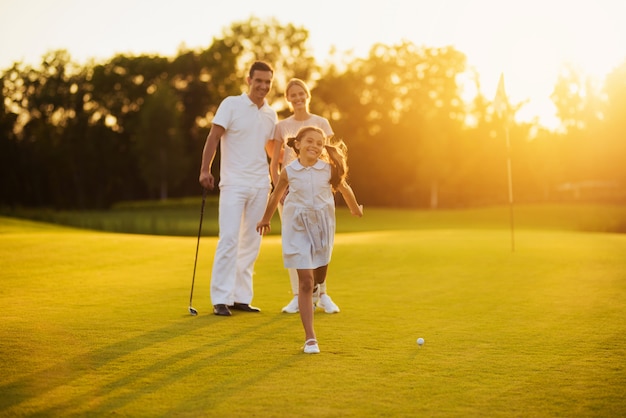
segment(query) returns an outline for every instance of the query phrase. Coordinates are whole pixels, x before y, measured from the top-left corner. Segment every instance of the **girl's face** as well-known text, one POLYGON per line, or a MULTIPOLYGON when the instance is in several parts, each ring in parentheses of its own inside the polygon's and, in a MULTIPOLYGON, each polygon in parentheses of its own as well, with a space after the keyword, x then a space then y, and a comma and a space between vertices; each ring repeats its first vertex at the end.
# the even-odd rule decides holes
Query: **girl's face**
POLYGON ((325 138, 320 132, 310 130, 305 132, 302 138, 296 143, 301 161, 312 162, 316 161, 320 156, 324 148, 325 138))
POLYGON ((308 107, 308 102, 309 98, 307 92, 300 86, 294 83, 289 89, 286 96, 286 99, 294 110, 298 109, 302 109, 306 110, 308 107))

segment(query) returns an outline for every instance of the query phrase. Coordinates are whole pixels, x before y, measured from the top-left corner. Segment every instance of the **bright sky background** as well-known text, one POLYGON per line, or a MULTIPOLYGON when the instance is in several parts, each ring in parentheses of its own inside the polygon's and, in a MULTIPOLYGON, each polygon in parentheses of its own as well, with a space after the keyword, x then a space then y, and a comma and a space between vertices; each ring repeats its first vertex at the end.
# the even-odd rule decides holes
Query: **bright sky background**
POLYGON ((155 0, 0 0, 0 70, 9 68, 16 60, 37 66, 45 53, 57 49, 67 49, 74 60, 82 64, 90 58, 106 60, 117 53, 157 53, 164 56, 175 56, 181 43, 190 48, 205 48, 233 22, 248 20, 253 15, 260 18, 276 17, 280 23, 306 27, 310 33, 310 46, 320 63, 324 63, 332 46, 341 52, 351 50, 358 56, 365 56, 374 43, 396 44, 403 40, 430 47, 453 46, 467 55, 469 64, 480 73, 481 89, 490 100, 494 97, 500 73, 504 73, 506 89, 511 101, 516 103, 528 100, 519 115, 523 121, 538 116, 541 124, 555 127, 554 107, 549 98, 563 63, 571 63, 586 74, 602 79, 610 70, 626 61, 626 0, 387 0, 372 2, 365 0, 321 0, 305 2, 290 0, 225 0, 181 0, 166 2, 155 0))

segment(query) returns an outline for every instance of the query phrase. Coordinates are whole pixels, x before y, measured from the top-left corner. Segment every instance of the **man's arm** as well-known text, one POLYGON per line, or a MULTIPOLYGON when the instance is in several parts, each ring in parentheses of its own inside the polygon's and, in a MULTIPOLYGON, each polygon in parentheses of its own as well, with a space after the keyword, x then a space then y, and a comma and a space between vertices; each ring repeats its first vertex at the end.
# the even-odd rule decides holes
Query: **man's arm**
POLYGON ((213 190, 215 185, 214 182, 214 177, 211 172, 212 165, 220 139, 225 132, 225 128, 219 125, 213 124, 207 137, 206 140, 202 155, 202 161, 199 178, 199 181, 203 188, 213 190))

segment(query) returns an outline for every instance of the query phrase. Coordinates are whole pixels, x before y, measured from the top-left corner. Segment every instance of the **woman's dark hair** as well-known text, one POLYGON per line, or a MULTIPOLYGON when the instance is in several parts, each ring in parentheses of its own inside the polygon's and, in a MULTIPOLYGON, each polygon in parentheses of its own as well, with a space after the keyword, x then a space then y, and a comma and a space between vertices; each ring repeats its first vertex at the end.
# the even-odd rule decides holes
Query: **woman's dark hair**
MULTIPOLYGON (((327 152, 327 159, 331 166, 331 174, 330 183, 334 190, 345 180, 348 172, 347 161, 347 145, 341 140, 334 140, 332 144, 327 144, 324 146, 327 152)), ((287 145, 294 149, 297 155, 299 155, 299 150, 295 147, 295 143, 301 140, 305 133, 311 131, 319 132, 326 140, 326 136, 323 130, 317 127, 311 126, 307 126, 300 129, 295 137, 288 138, 287 145)))

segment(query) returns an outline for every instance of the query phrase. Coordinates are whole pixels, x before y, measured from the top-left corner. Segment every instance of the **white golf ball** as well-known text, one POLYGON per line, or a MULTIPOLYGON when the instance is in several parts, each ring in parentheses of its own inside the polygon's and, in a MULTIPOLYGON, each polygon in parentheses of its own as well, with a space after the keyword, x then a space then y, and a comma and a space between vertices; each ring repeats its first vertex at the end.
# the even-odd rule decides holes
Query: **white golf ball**
POLYGON ((422 345, 424 344, 424 339, 420 337, 420 338, 417 339, 417 344, 421 346, 422 345))

